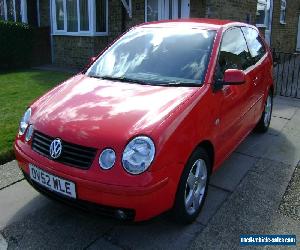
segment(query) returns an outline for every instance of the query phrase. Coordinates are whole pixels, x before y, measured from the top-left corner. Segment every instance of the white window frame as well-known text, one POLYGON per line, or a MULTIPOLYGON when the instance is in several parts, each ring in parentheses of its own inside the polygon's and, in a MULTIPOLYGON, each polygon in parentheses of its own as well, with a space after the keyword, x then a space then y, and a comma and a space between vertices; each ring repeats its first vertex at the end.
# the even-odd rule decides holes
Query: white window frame
POLYGON ((21 0, 20 13, 21 11, 22 21, 24 23, 28 23, 27 10, 27 0, 21 0))
POLYGON ((16 2, 17 1, 13 0, 13 5, 14 19, 15 23, 17 19, 16 16, 16 2))
MULTIPOLYGON (((170 20, 179 18, 178 17, 178 1, 181 1, 181 18, 183 15, 183 5, 184 1, 183 0, 172 0, 172 18, 170 19, 169 16, 169 1, 167 0, 158 0, 158 20, 170 20)), ((145 22, 148 22, 147 17, 147 10, 148 0, 145 0, 145 22)), ((187 4, 190 5, 190 2, 186 0, 185 1, 187 1, 187 4)))
POLYGON ((106 31, 104 32, 96 32, 96 4, 95 0, 88 0, 88 10, 89 26, 89 30, 87 31, 81 31, 80 28, 80 17, 79 0, 76 0, 77 4, 78 29, 78 31, 76 32, 68 32, 67 29, 67 13, 66 0, 63 0, 64 16, 64 29, 62 30, 58 30, 57 28, 56 17, 56 4, 55 0, 51 0, 51 6, 52 12, 51 10, 52 16, 51 14, 52 35, 76 36, 107 36, 108 34, 108 7, 109 1, 105 0, 106 2, 106 31))
MULTIPOLYGON (((167 0, 158 0, 158 20, 169 20, 169 1, 167 0)), ((145 0, 145 22, 148 22, 147 17, 147 12, 148 0, 145 0)), ((173 14, 174 12, 174 8, 176 5, 176 9, 178 5, 178 0, 172 0, 173 2, 173 14), (177 4, 174 4, 174 2, 177 2, 177 4)), ((175 19, 176 18, 175 16, 171 19, 175 19)), ((177 14, 177 19, 178 17, 178 13, 177 14)), ((178 8, 177 11, 178 12, 178 8)))
POLYGON ((280 24, 286 24, 286 20, 287 8, 287 1, 285 0, 280 0, 280 24), (282 11, 286 12, 285 13, 285 20, 282 20, 282 11), (284 7, 283 5, 284 2, 284 7))
POLYGON ((6 21, 8 19, 7 6, 6 0, 4 0, 4 15, 6 21))
POLYGON ((265 11, 264 24, 256 24, 257 28, 258 27, 266 28, 267 27, 266 20, 267 20, 268 4, 267 0, 258 0, 257 4, 257 8, 259 4, 262 5, 266 6, 265 7, 265 11))
MULTIPOLYGON (((28 23, 27 14, 27 0, 21 0, 20 5, 20 13, 22 18, 21 22, 24 23, 28 23)), ((7 6, 7 1, 12 1, 10 0, 4 0, 4 18, 7 22, 8 19, 7 6)), ((16 11, 16 0, 12 0, 13 4, 14 18, 15 23, 16 21, 16 16, 17 18, 16 11)))
POLYGON ((41 27, 40 10, 40 0, 36 0, 36 3, 37 7, 36 5, 37 9, 37 21, 38 27, 41 27))
POLYGON ((123 4, 123 5, 125 8, 130 18, 132 18, 132 0, 128 0, 128 2, 125 0, 121 0, 123 4))

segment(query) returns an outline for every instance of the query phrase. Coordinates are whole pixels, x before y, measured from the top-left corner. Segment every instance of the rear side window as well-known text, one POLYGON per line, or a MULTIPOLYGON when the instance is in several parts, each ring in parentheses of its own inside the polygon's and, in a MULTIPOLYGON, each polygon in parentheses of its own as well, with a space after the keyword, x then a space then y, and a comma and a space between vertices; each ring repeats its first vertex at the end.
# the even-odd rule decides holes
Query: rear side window
POLYGON ((224 72, 228 69, 236 69, 245 70, 250 67, 252 63, 252 59, 249 51, 247 45, 246 41, 242 32, 240 28, 233 28, 228 30, 224 33, 222 41, 220 50, 218 63, 217 68, 217 75, 218 79, 222 79, 224 72))
POLYGON ((247 27, 242 27, 243 32, 246 38, 249 48, 251 54, 254 59, 254 63, 256 63, 265 55, 266 51, 264 44, 259 34, 255 29, 247 27))

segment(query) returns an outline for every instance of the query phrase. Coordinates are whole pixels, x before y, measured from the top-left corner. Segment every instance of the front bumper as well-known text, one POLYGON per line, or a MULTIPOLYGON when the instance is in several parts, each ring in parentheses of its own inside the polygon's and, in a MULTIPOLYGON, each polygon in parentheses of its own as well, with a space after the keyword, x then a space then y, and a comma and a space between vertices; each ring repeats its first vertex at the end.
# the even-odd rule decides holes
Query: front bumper
POLYGON ((110 217, 114 217, 120 219, 129 221, 133 221, 135 217, 135 210, 131 209, 127 209, 107 206, 101 205, 86 201, 78 199, 74 199, 61 195, 60 194, 49 190, 36 182, 33 181, 27 173, 23 172, 25 178, 35 189, 49 198, 63 203, 71 206, 85 210, 90 210, 94 212, 96 212, 102 215, 110 217))
MULTIPOLYGON (((37 154, 35 152, 25 153, 20 146, 16 143, 14 148, 17 161, 27 180, 39 191, 53 198, 85 208, 93 208, 103 214, 111 216, 118 215, 118 210, 121 210, 125 212, 127 219, 137 221, 141 221, 149 219, 158 215, 172 207, 176 191, 176 184, 167 177, 158 179, 146 186, 122 186, 112 185, 105 183, 97 182, 89 180, 88 176, 85 178, 74 176, 74 173, 70 174, 57 170, 57 168, 49 168, 49 162, 51 162, 52 166, 57 164, 44 157, 37 154), (65 197, 51 191, 30 180, 29 175, 29 165, 30 163, 52 174, 75 183, 76 185, 77 198, 76 200, 65 197)), ((136 176, 136 178, 142 178, 142 176, 136 176)))

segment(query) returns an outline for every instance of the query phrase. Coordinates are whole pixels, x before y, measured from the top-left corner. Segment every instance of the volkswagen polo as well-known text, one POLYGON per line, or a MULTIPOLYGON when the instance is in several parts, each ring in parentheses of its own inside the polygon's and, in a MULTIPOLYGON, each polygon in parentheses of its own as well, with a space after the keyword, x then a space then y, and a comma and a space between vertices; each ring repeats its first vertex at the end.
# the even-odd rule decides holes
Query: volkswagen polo
POLYGON ((271 119, 273 90, 272 69, 272 57, 268 47, 256 28, 247 24, 228 21, 201 19, 182 20, 157 22, 139 25, 131 29, 119 38, 93 60, 83 71, 54 88, 30 105, 21 120, 14 148, 19 165, 28 181, 40 192, 59 200, 84 207, 91 207, 106 215, 137 221, 145 220, 170 210, 177 221, 190 224, 197 217, 205 201, 209 176, 220 167, 224 161, 253 129, 262 132, 267 131, 271 119))

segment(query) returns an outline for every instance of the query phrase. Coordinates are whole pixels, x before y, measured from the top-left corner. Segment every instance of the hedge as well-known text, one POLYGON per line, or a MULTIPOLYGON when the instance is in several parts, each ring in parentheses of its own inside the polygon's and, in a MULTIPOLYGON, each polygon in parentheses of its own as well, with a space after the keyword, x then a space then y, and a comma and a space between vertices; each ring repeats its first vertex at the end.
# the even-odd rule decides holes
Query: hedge
POLYGON ((0 21, 0 69, 12 69, 24 67, 28 67, 30 66, 32 46, 33 44, 33 29, 26 24, 14 22, 6 21, 0 21))

